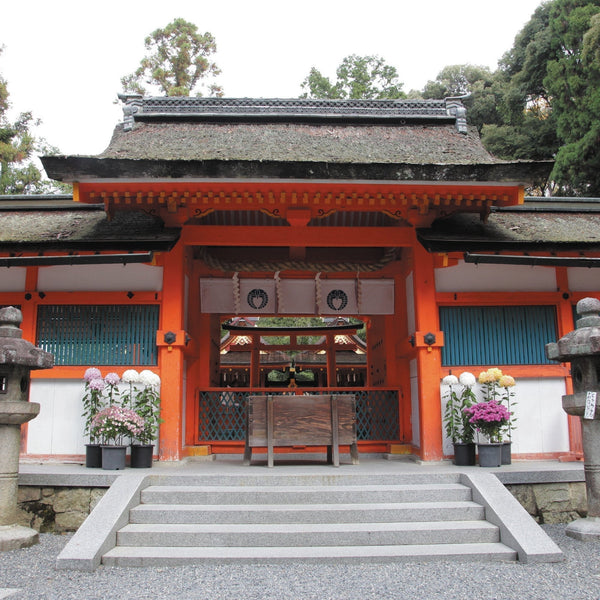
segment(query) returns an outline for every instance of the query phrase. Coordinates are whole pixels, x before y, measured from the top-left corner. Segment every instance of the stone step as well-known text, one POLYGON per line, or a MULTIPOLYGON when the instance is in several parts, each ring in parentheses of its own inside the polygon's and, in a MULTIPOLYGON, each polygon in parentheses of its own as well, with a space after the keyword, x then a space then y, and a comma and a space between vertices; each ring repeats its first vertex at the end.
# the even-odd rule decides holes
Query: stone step
POLYGON ((190 485, 199 486, 223 486, 236 487, 259 486, 338 486, 397 485, 447 483, 459 483, 461 474, 453 472, 419 472, 409 473, 405 472, 389 473, 357 473, 350 470, 346 471, 326 467, 321 473, 313 471, 311 466, 311 471, 307 472, 280 473, 275 469, 248 469, 248 474, 227 475, 222 473, 207 475, 188 475, 162 474, 158 477, 153 477, 155 485, 186 486, 190 485))
POLYGON ((485 509, 480 505, 471 501, 455 501, 451 502, 376 503, 314 504, 308 504, 200 505, 170 504, 142 504, 130 510, 130 523, 138 524, 161 523, 272 523, 333 523, 380 522, 481 520, 485 519, 485 509))
POLYGON ((391 545, 484 543, 499 541, 499 529, 486 521, 444 521, 440 522, 371 523, 287 524, 130 524, 120 529, 117 535, 117 546, 208 546, 212 547, 293 546, 391 545))
POLYGON ((102 563, 108 566, 131 567, 172 566, 202 564, 227 564, 284 563, 291 562, 347 564, 356 563, 443 560, 476 561, 515 561, 518 553, 502 543, 480 543, 473 544, 402 545, 366 546, 268 547, 225 547, 221 548, 181 547, 136 547, 116 546, 103 555, 102 563))
POLYGON ((432 501, 464 501, 471 500, 471 488, 458 483, 433 483, 429 484, 386 485, 339 485, 247 486, 166 486, 156 485, 145 488, 141 493, 141 503, 146 504, 260 504, 349 503, 387 503, 432 501))

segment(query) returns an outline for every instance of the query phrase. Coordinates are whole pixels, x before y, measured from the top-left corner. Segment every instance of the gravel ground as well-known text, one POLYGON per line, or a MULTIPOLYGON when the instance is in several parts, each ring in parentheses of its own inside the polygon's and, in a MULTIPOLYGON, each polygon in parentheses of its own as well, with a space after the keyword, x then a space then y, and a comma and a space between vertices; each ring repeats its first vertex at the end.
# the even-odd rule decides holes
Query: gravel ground
POLYGON ((0 599, 21 600, 96 600, 126 599, 145 600, 215 600, 219 599, 256 600, 267 598, 275 600, 432 600, 440 599, 453 600, 600 600, 600 542, 582 543, 564 535, 565 525, 544 525, 545 530, 565 553, 565 561, 558 563, 536 564, 469 562, 408 562, 388 564, 318 565, 207 565, 161 568, 123 568, 101 567, 93 573, 58 570, 54 568, 55 559, 68 540, 68 536, 41 535, 41 543, 31 548, 3 553, 0 557, 0 599))

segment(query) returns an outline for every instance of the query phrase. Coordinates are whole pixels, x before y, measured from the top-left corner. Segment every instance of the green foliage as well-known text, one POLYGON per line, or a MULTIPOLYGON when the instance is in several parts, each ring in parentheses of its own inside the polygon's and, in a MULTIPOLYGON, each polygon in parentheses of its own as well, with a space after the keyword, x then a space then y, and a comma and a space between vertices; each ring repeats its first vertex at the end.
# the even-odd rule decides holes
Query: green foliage
MULTIPOLYGON (((218 76, 221 71, 210 58, 216 51, 216 41, 210 32, 199 33, 197 26, 179 17, 162 29, 157 29, 145 39, 146 56, 142 59, 138 68, 134 73, 124 76, 121 80, 124 92, 146 95, 149 91, 144 84, 158 88, 165 96, 189 96, 194 92, 201 97, 200 88, 206 78, 218 76)), ((208 94, 212 96, 223 96, 222 89, 215 83, 208 85, 208 94)))
POLYGON ((544 81, 553 97, 552 106, 556 115, 557 133, 564 145, 558 150, 553 176, 570 193, 595 196, 600 195, 600 84, 600 2, 588 3, 584 6, 566 7, 563 0, 554 5, 556 17, 553 23, 558 37, 562 34, 558 57, 549 63, 546 77, 544 81))
MULTIPOLYGON (((291 328, 298 327, 321 327, 325 325, 322 319, 318 317, 260 317, 257 325, 260 327, 287 327, 291 328)), ((272 344, 276 345, 283 344, 290 344, 289 336, 270 336, 264 341, 268 344, 272 344)), ((315 344, 320 338, 320 336, 298 336, 297 340, 299 344, 315 344)))
POLYGON ((306 90, 301 97, 307 98, 330 99, 392 99, 405 98, 406 94, 402 90, 403 84, 398 81, 398 74, 396 68, 385 63, 384 59, 378 56, 367 56, 349 55, 343 59, 336 71, 337 80, 333 82, 314 67, 302 83, 302 89, 306 90))
POLYGON ((498 108, 503 123, 495 127, 482 127, 482 138, 487 148, 501 158, 556 159, 555 167, 551 176, 557 186, 557 192, 565 194, 600 195, 600 133, 598 123, 600 102, 600 0, 552 0, 541 5, 516 38, 513 48, 502 57, 499 70, 507 82, 498 108))
POLYGON ((476 400, 475 394, 471 386, 460 384, 455 377, 451 382, 448 377, 443 381, 449 387, 445 395, 446 403, 444 411, 443 420, 447 437, 454 443, 473 443, 474 439, 474 429, 469 420, 470 416, 464 412, 464 408, 469 408, 475 404, 476 400), (457 389, 460 385, 460 393, 457 393, 457 389))
POLYGON ((422 98, 443 98, 469 95, 462 101, 467 109, 468 124, 475 125, 480 132, 484 124, 500 124, 501 120, 497 112, 497 106, 502 93, 502 86, 498 83, 497 78, 487 67, 467 64, 447 66, 439 73, 434 81, 429 81, 425 86, 422 93, 422 98))

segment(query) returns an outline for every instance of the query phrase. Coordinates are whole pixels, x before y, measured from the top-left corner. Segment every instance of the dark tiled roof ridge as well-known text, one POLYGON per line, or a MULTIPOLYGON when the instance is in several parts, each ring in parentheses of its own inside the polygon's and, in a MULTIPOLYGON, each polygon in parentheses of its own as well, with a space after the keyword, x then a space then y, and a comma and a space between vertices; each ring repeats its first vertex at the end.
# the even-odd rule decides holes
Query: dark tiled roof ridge
POLYGON ((407 120, 422 119, 455 122, 458 130, 466 133, 465 109, 459 98, 433 99, 323 99, 301 98, 226 98, 178 96, 148 97, 132 94, 122 94, 118 97, 123 103, 125 129, 129 129, 135 120, 143 119, 186 118, 205 118, 220 119, 237 118, 294 120, 303 119, 336 120, 407 120))
POLYGON ((144 113, 159 112, 189 112, 194 109, 203 112, 214 109, 224 112, 234 110, 252 112, 318 112, 327 111, 345 113, 404 111, 422 114, 448 115, 447 110, 449 106, 461 105, 457 99, 323 99, 301 98, 268 98, 196 97, 180 96, 144 97, 137 95, 119 95, 120 99, 127 104, 136 104, 144 113))

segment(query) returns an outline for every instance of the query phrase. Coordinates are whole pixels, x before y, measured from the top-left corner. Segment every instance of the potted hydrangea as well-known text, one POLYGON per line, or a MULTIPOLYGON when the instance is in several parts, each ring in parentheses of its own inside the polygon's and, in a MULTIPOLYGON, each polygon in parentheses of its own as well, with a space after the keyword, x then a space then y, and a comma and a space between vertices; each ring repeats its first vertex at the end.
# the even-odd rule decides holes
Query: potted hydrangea
POLYGON ((125 469, 126 448, 128 447, 124 444, 125 438, 133 438, 140 434, 144 427, 144 421, 134 410, 113 404, 104 408, 93 417, 91 424, 91 432, 102 441, 102 469, 125 469))
POLYGON ((469 422, 480 432, 488 438, 489 443, 478 443, 479 464, 483 467, 493 467, 500 466, 502 462, 501 458, 502 450, 501 432, 508 422, 510 418, 510 413, 504 405, 492 399, 492 400, 480 402, 464 409, 469 418, 469 422))
POLYGON ((471 407, 476 400, 473 388, 476 382, 475 376, 468 372, 463 372, 459 378, 451 374, 442 379, 442 384, 448 386, 446 394, 446 404, 443 417, 447 437, 452 441, 454 449, 454 463, 461 466, 475 465, 475 454, 474 431, 473 425, 470 423, 468 414, 464 412, 465 408, 471 407))

